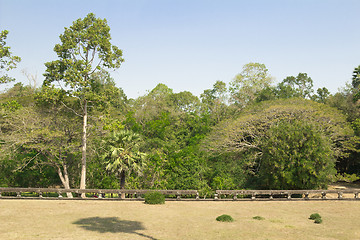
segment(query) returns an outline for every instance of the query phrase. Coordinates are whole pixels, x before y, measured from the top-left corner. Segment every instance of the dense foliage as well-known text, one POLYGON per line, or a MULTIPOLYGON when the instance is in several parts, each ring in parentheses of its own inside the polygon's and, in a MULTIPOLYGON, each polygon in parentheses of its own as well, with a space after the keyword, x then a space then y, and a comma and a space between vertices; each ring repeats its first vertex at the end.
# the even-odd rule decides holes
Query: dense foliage
POLYGON ((230 215, 224 214, 219 216, 215 219, 218 221, 223 222, 233 222, 234 220, 230 215))
MULTIPOLYGON (((117 87, 107 69, 118 68, 123 61, 121 50, 110 44, 109 28, 105 19, 97 19, 92 13, 82 19, 78 20, 60 36, 61 43, 54 47, 59 59, 46 64, 45 81, 41 87, 27 86, 18 83, 0 94, 0 139, 1 143, 0 186, 37 187, 61 186, 67 188, 84 187, 84 175, 87 188, 197 189, 204 195, 209 194, 216 189, 269 188, 305 189, 324 188, 337 177, 343 180, 348 176, 356 180, 360 175, 360 132, 359 89, 359 67, 355 68, 352 83, 332 95, 325 87, 313 90, 313 80, 305 73, 287 77, 277 85, 273 84, 269 71, 263 63, 247 63, 240 73, 235 76, 228 86, 222 81, 216 81, 211 89, 207 89, 198 97, 187 91, 176 93, 162 82, 146 94, 135 99, 128 99, 123 90, 117 87), (68 88, 58 87, 55 82, 63 82, 68 88)), ((3 30, 1 37, 1 63, 5 71, 15 67, 20 58, 12 56, 4 40, 8 32, 3 30)))
POLYGON ((281 121, 275 125, 270 127, 267 133, 267 137, 262 140, 261 147, 263 150, 259 165, 259 186, 264 188, 275 189, 303 189, 326 188, 327 183, 331 180, 331 176, 335 175, 335 160, 331 148, 331 144, 327 137, 320 132, 316 127, 306 122, 296 120, 294 121, 281 121))
POLYGON ((164 204, 165 202, 165 195, 159 192, 155 191, 153 192, 149 192, 145 194, 145 203, 148 204, 153 204, 151 205, 160 204, 164 204))

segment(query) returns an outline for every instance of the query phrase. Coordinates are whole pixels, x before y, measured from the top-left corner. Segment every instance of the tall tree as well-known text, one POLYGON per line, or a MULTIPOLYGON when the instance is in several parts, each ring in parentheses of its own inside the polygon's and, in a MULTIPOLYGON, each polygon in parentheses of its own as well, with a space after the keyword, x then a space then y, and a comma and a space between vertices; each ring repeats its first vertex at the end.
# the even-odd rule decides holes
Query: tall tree
POLYGON ((64 83, 68 90, 65 92, 69 95, 78 98, 82 110, 80 113, 76 113, 82 117, 82 144, 81 149, 82 153, 80 189, 86 189, 86 167, 87 145, 88 106, 92 101, 96 101, 98 97, 92 88, 94 80, 91 75, 103 69, 118 69, 123 61, 122 52, 119 48, 111 44, 110 28, 107 23, 106 19, 96 18, 93 13, 89 13, 84 19, 79 19, 73 22, 73 25, 65 29, 64 33, 60 36, 61 44, 56 44, 54 50, 58 56, 58 60, 45 63, 46 69, 44 85, 49 85, 54 82, 64 83))
POLYGON ((354 101, 356 101, 360 99, 360 65, 354 69, 352 79, 352 85, 355 91, 353 98, 354 98, 354 101))
POLYGON ((217 82, 213 85, 213 89, 206 89, 200 96, 202 103, 202 107, 203 113, 207 113, 211 116, 215 123, 219 123, 222 119, 226 117, 228 111, 228 107, 227 105, 228 101, 227 88, 225 83, 221 81, 215 81, 217 82))
POLYGON ((321 103, 325 103, 329 97, 330 95, 330 94, 329 90, 325 87, 321 88, 318 88, 317 90, 317 94, 314 94, 312 97, 312 99, 316 101, 321 103))
POLYGON ((3 69, 6 72, 16 67, 17 63, 21 62, 21 58, 17 56, 13 56, 11 52, 10 51, 10 47, 6 46, 6 42, 5 41, 9 32, 6 30, 2 30, 0 36, 0 83, 7 83, 11 81, 14 81, 14 78, 12 78, 5 73, 2 73, 3 69))
POLYGON ((240 74, 236 75, 234 79, 230 82, 230 86, 229 88, 231 96, 231 100, 240 107, 243 108, 249 103, 256 99, 258 93, 262 91, 265 88, 270 86, 272 82, 272 77, 269 75, 268 70, 264 64, 256 63, 249 63, 244 66, 242 71, 240 74))
POLYGON ((309 77, 308 77, 307 73, 299 73, 296 77, 293 76, 289 76, 284 79, 280 85, 279 83, 279 95, 283 97, 280 98, 298 97, 302 97, 305 98, 310 99, 311 95, 313 92, 313 80, 309 77))

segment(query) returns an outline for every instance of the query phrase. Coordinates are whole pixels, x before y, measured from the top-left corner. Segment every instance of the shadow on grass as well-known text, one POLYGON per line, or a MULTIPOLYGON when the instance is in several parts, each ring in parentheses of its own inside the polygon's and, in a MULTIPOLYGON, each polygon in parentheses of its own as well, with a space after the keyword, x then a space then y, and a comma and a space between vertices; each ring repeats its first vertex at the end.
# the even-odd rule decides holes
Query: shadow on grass
POLYGON ((93 217, 87 218, 80 219, 72 223, 86 230, 99 232, 100 233, 125 233, 134 234, 153 240, 157 240, 157 239, 147 235, 141 233, 135 232, 141 230, 146 230, 141 222, 135 221, 121 220, 116 217, 93 217))

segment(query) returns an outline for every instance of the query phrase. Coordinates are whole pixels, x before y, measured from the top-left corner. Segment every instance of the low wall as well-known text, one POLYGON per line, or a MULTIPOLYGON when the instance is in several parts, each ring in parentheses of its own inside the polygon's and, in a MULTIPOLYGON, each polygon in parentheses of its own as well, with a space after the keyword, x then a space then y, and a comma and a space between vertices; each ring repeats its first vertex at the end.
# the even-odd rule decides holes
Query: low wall
POLYGON ((0 199, 11 199, 15 198, 18 199, 40 199, 78 199, 97 200, 101 199, 108 200, 144 200, 143 195, 149 192, 155 191, 160 192, 165 195, 175 200, 179 200, 183 197, 194 199, 196 200, 199 199, 199 194, 197 190, 147 190, 141 189, 137 190, 133 189, 73 189, 51 188, 0 188, 0 199), (67 193, 71 193, 71 198, 67 197, 67 193), (84 192, 87 197, 80 197, 84 192), (125 194, 125 198, 121 198, 121 194, 125 194))
POLYGON ((360 189, 319 190, 216 190, 214 194, 210 197, 200 197, 198 190, 146 190, 142 189, 138 190, 132 189, 73 189, 51 188, 0 188, 0 199, 64 199, 109 200, 136 200, 143 201, 144 194, 151 191, 157 191, 162 193, 167 196, 166 200, 187 200, 230 201, 236 201, 247 200, 252 201, 259 200, 279 200, 277 201, 286 200, 360 200, 359 195, 360 189), (82 198, 81 194, 86 193, 86 197, 82 198), (67 193, 71 193, 69 198, 67 193), (120 197, 125 194, 125 198, 120 197))

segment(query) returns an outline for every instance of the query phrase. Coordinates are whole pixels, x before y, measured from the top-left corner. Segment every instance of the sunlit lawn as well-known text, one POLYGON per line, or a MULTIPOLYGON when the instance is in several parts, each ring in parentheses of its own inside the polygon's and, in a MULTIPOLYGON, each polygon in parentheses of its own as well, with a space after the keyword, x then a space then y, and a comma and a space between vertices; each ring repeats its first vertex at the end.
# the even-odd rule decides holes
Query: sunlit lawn
POLYGON ((4 200, 0 201, 0 239, 161 239, 165 240, 170 239, 274 239, 360 239, 360 201, 296 201, 235 202, 168 202, 164 205, 147 205, 142 202, 94 201, 36 200, 4 200), (223 214, 229 214, 236 220, 230 223, 216 222, 216 217, 223 214), (317 211, 323 218, 323 224, 315 224, 307 218, 317 211), (265 220, 254 220, 253 216, 262 216, 265 220))

